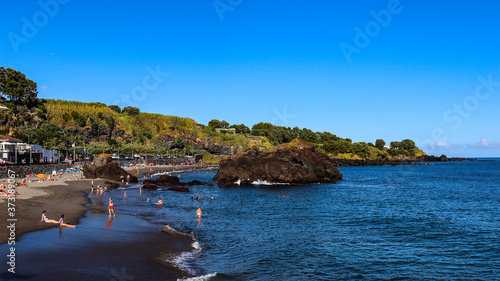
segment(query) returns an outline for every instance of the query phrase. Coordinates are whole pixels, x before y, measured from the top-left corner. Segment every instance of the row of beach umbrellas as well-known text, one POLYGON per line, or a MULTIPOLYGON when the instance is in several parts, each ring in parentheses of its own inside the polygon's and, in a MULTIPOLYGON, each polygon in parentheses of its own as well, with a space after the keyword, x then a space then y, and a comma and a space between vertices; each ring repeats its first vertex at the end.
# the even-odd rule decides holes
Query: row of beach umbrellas
MULTIPOLYGON (((68 168, 63 170, 63 169, 58 170, 58 172, 63 172, 64 171, 64 172, 76 173, 76 172, 79 172, 77 170, 83 170, 83 168, 80 166, 75 167, 77 168, 77 170, 74 169, 70 169, 68 168)), ((40 173, 40 174, 36 175, 38 178, 45 178, 46 177, 46 175, 55 174, 56 173, 56 170, 50 171, 50 170, 46 171, 44 173, 40 173)), ((30 175, 26 175, 26 177, 33 177, 33 175, 30 174, 30 175)))

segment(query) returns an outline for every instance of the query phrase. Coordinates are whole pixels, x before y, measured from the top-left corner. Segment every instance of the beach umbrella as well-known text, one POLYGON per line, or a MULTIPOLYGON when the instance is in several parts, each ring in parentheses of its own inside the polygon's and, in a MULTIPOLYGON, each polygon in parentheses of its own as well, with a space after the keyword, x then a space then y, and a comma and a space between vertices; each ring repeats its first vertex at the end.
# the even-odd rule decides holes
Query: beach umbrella
POLYGON ((45 174, 38 174, 37 176, 40 178, 44 178, 45 176, 45 174))
POLYGON ((69 169, 65 169, 64 171, 68 172, 72 170, 69 169))
POLYGON ((81 168, 81 166, 79 165, 75 168, 81 168))

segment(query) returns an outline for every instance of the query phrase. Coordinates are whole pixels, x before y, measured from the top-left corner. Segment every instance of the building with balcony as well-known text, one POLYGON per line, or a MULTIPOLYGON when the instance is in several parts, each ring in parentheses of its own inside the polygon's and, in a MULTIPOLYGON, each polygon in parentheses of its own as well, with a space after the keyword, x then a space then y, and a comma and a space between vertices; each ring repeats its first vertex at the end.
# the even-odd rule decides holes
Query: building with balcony
POLYGON ((8 136, 0 135, 0 164, 31 163, 54 162, 59 162, 59 154, 57 150, 48 150, 44 149, 39 145, 22 143, 22 140, 8 136))

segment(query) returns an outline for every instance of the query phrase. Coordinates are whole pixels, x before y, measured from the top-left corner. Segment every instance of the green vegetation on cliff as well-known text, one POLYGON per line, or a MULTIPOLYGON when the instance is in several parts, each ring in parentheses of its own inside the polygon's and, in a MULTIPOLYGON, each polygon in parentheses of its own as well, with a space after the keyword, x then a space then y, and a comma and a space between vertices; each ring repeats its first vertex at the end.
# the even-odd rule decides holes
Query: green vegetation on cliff
POLYGON ((233 153, 244 148, 252 146, 266 151, 277 145, 291 142, 294 138, 315 144, 317 151, 339 158, 405 158, 425 155, 411 140, 393 141, 389 147, 385 147, 385 141, 378 139, 373 143, 358 142, 353 143, 351 139, 339 137, 329 132, 315 132, 306 128, 276 126, 270 123, 260 123, 253 125, 251 129, 244 124, 231 124, 224 120, 213 119, 206 125, 198 124, 191 118, 141 112, 139 108, 128 106, 122 109, 118 106, 95 102, 89 103, 73 101, 46 99, 37 99, 36 83, 28 79, 20 72, 10 69, 0 68, 0 95, 2 102, 7 108, 0 111, 0 133, 14 136, 26 142, 37 143, 49 149, 69 150, 74 142, 78 153, 83 153, 84 146, 88 154, 111 153, 128 155, 133 154, 181 154, 202 153, 207 161, 218 161, 219 158, 211 155, 233 153))

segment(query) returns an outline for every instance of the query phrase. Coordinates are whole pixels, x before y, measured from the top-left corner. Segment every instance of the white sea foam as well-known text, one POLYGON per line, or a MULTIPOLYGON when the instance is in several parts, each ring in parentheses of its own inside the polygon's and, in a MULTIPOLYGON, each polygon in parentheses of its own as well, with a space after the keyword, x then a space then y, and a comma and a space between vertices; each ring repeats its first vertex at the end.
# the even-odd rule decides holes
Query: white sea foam
POLYGON ((167 175, 171 174, 169 172, 166 172, 162 173, 156 173, 152 174, 152 176, 156 176, 167 175))
POLYGON ((163 225, 161 229, 160 229, 161 231, 172 235, 187 236, 192 236, 178 230, 174 228, 169 225, 163 225))
POLYGON ((183 279, 177 279, 177 281, 207 281, 214 277, 216 277, 217 273, 211 273, 213 274, 209 274, 201 276, 194 277, 183 279))
POLYGON ((289 183, 272 183, 267 181, 263 181, 259 179, 260 180, 254 181, 250 184, 257 185, 289 185, 289 183))
POLYGON ((241 183, 241 179, 239 179, 234 183, 237 184, 239 187, 241 183))
POLYGON ((199 242, 197 241, 194 242, 190 245, 196 250, 201 251, 202 249, 202 248, 199 242))
POLYGON ((179 268, 184 271, 191 275, 195 275, 197 273, 192 269, 191 269, 189 265, 189 261, 194 259, 198 254, 198 252, 194 251, 190 252, 183 252, 178 256, 177 256, 170 261, 175 267, 179 268))
MULTIPOLYGON (((200 244, 192 235, 184 234, 189 236, 195 241, 191 245, 193 248, 193 250, 189 252, 183 252, 179 255, 174 257, 168 261, 176 267, 186 272, 190 275, 196 275, 196 271, 191 268, 190 265, 191 261, 195 259, 201 255, 202 248, 200 244)), ((192 278, 184 279, 179 280, 207 280, 215 275, 211 276, 202 276, 199 278, 206 278, 204 279, 190 279, 192 278)), ((166 224, 165 229, 170 229, 174 231, 179 232, 174 229, 167 225, 166 224)), ((193 278, 198 278, 197 276, 193 278)))

